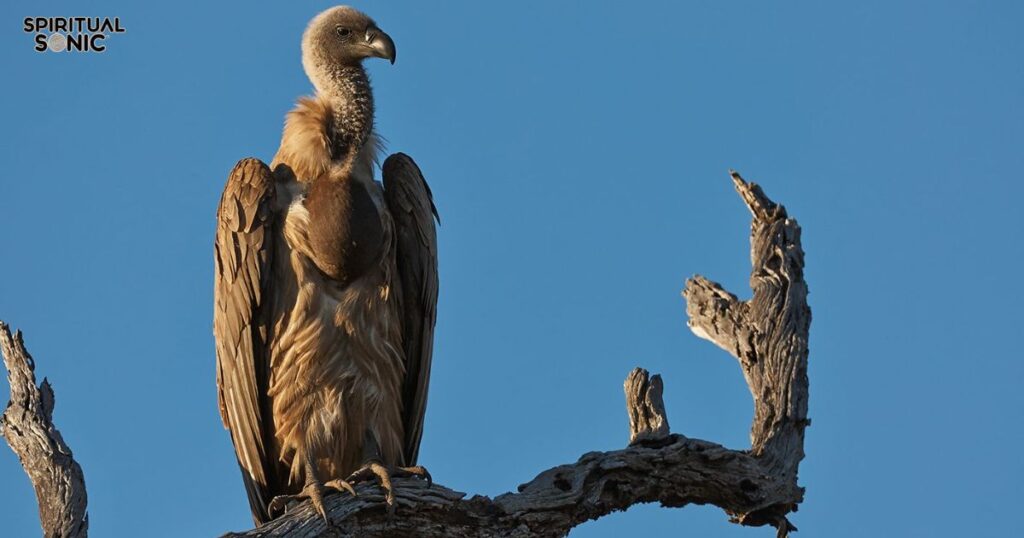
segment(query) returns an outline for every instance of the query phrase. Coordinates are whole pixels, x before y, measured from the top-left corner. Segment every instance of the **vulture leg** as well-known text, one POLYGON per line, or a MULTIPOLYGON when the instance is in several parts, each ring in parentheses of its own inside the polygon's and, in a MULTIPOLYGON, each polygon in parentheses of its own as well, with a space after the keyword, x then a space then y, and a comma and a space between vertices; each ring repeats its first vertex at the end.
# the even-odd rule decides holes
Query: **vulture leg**
POLYGON ((275 517, 286 509, 290 503, 309 499, 314 508, 325 521, 329 523, 323 501, 323 496, 331 490, 338 491, 346 491, 352 495, 356 495, 354 488, 347 482, 343 480, 333 480, 323 484, 316 476, 315 468, 307 456, 305 464, 306 483, 299 493, 292 495, 280 495, 273 498, 267 509, 271 517, 275 517))

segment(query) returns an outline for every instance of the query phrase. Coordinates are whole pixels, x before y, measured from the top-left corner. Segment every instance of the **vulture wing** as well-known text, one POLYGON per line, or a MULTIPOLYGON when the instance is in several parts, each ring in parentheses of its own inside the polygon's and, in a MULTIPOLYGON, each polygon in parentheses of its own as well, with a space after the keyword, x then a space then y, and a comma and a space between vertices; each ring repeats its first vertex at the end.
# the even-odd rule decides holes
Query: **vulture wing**
POLYGON ((269 419, 265 396, 269 377, 268 336, 270 263, 272 254, 274 217, 271 205, 275 196, 274 180, 270 169, 258 159, 244 159, 237 164, 228 178, 218 209, 215 245, 215 290, 214 331, 216 342, 218 401, 224 426, 230 431, 255 521, 259 524, 269 519, 266 509, 271 493, 268 459, 269 419))
POLYGON ((404 432, 403 452, 406 465, 415 465, 417 458, 422 432, 427 396, 431 362, 438 290, 437 249, 435 222, 437 215, 430 189, 414 161, 405 154, 397 153, 387 159, 382 168, 384 195, 395 225, 397 254, 397 298, 402 320, 402 331, 405 360, 405 374, 402 390, 402 401, 404 432))

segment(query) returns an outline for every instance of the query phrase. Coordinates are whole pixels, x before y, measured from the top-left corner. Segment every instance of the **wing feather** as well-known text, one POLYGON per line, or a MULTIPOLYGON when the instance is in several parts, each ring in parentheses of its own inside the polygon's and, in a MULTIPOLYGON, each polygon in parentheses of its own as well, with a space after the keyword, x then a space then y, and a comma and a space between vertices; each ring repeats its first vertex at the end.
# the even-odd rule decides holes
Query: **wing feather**
POLYGON ((415 465, 423 430, 431 363, 438 291, 437 248, 435 221, 437 214, 430 189, 414 161, 405 154, 398 153, 389 157, 382 166, 385 198, 395 224, 399 291, 398 299, 402 320, 402 330, 405 359, 405 376, 402 389, 404 435, 403 452, 406 465, 415 465))
POLYGON ((237 164, 229 176, 219 205, 215 243, 215 289, 214 332, 216 341, 218 398, 222 422, 230 432, 255 521, 259 524, 267 520, 266 506, 272 491, 268 465, 265 396, 269 373, 267 352, 268 320, 268 289, 273 238, 273 203, 275 191, 272 173, 266 165, 257 159, 244 159, 237 164))

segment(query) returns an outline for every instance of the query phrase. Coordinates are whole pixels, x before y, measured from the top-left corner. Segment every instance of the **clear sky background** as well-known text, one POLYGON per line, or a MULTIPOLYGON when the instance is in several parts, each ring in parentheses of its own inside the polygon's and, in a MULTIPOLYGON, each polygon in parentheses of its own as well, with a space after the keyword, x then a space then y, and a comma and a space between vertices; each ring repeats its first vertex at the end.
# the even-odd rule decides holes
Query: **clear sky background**
MULTIPOLYGON (((810 417, 800 478, 807 499, 793 519, 803 536, 999 537, 1017 534, 1024 476, 1020 271, 1024 261, 1020 201, 1024 196, 1024 5, 1019 2, 582 2, 361 2, 398 44, 398 64, 372 61, 381 134, 421 164, 444 220, 440 232, 441 297, 433 375, 421 457, 438 481, 462 491, 497 495, 587 451, 622 448, 628 436, 621 384, 637 364, 664 375, 669 419, 674 432, 746 448, 753 405, 735 360, 685 329, 684 279, 699 272, 747 298, 749 216, 726 176, 730 166, 761 185, 803 225, 811 308, 810 417)), ((311 88, 300 67, 299 42, 303 27, 325 2, 18 2, 1 6, 0 172, 0 318, 25 331, 30 350, 57 390, 56 422, 85 470, 94 536, 213 536, 252 525, 238 470, 216 409, 212 323, 212 243, 215 209, 228 170, 243 156, 273 157, 286 111, 311 88), (24 16, 120 16, 128 33, 111 37, 103 54, 36 54, 24 16)), ((640 507, 577 528, 573 537, 609 537, 629 534, 770 537, 774 530, 739 528, 715 507, 640 507)), ((8 536, 39 535, 33 492, 14 455, 0 448, 0 519, 8 536)))

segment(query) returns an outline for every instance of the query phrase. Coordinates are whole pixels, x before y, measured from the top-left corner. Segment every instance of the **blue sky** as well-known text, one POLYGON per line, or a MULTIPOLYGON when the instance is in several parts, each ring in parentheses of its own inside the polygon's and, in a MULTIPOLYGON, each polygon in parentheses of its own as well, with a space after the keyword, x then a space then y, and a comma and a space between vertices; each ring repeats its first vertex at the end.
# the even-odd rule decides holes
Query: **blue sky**
MULTIPOLYGON (((675 432, 745 448, 753 405, 736 362, 686 330, 681 290, 686 277, 699 272, 747 298, 749 217, 725 173, 734 167, 787 207, 803 226, 813 320, 810 348, 811 416, 800 480, 808 494, 793 520, 805 536, 1006 536, 1014 534, 1024 475, 1020 327, 1024 145, 1024 4, 1017 2, 556 2, 361 2, 398 44, 398 63, 373 62, 379 125, 392 150, 412 154, 429 179, 444 223, 440 230, 441 295, 433 378, 421 458, 439 482, 464 491, 495 495, 588 451, 621 448, 628 437, 620 383, 637 364, 664 375, 669 418, 675 432)), ((226 173, 243 156, 273 157, 286 110, 311 88, 301 70, 298 45, 304 23, 328 3, 19 2, 0 6, 3 59, 0 222, 4 235, 0 282, 0 317, 20 329, 57 394, 56 421, 85 470, 95 536, 211 536, 251 525, 229 440, 216 414, 211 310, 213 216, 226 173), (128 32, 109 38, 105 54, 37 54, 21 20, 44 16, 119 16, 128 32)), ((774 536, 773 530, 737 528, 715 507, 668 510, 646 505, 578 528, 573 537, 621 536, 629 530, 702 536, 774 536)), ((12 453, 0 451, 0 517, 11 536, 38 535, 32 488, 12 453)))

